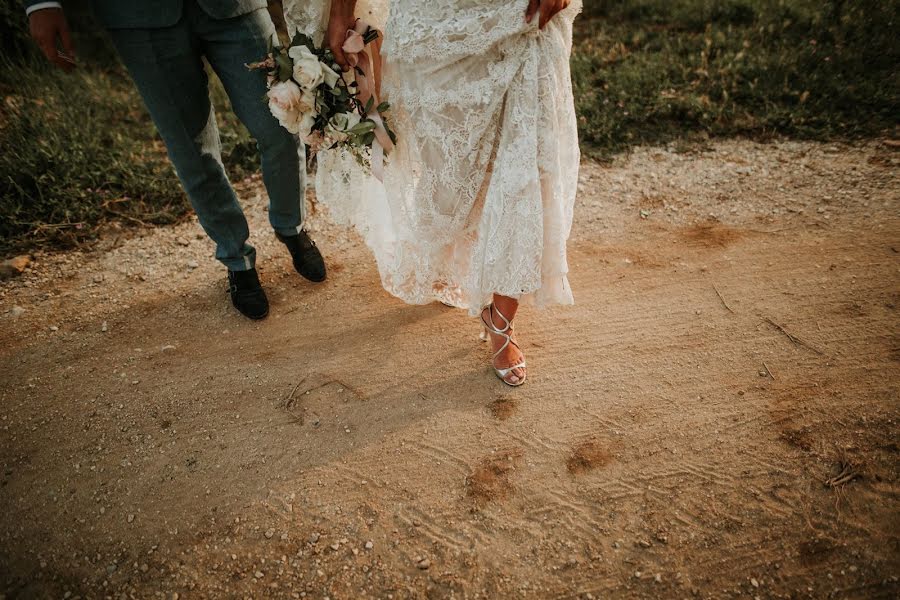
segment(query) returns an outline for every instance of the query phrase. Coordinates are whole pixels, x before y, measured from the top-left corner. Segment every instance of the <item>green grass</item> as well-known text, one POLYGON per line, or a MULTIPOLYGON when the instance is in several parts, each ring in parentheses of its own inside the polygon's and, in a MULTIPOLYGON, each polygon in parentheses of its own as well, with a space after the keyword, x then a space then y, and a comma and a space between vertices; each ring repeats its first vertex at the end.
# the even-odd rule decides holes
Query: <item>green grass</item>
MULTIPOLYGON (((78 0, 66 3, 73 30, 85 32, 75 38, 81 66, 70 75, 49 67, 36 53, 23 28, 25 21, 19 6, 0 8, 0 29, 3 57, 0 61, 0 189, 0 254, 11 254, 39 247, 70 247, 94 240, 102 226, 112 220, 135 225, 158 225, 176 222, 190 213, 190 205, 167 158, 164 147, 138 95, 105 36, 95 33, 100 30, 78 0)), ((220 82, 212 77, 211 93, 221 131, 223 160, 233 180, 241 178, 259 169, 259 159, 252 139, 231 110, 220 82)))
POLYGON ((578 25, 572 64, 582 145, 590 155, 607 156, 636 144, 663 143, 678 139, 713 136, 789 136, 807 139, 850 139, 892 132, 898 123, 900 45, 896 41, 900 3, 871 0, 826 1, 788 0, 590 0, 578 25))
POLYGON ((188 207, 165 160, 164 150, 156 140, 153 128, 120 75, 86 70, 67 76, 47 70, 8 65, 3 66, 5 103, 2 110, 3 127, 0 131, 0 210, 4 218, 0 222, 0 242, 7 251, 42 244, 71 245, 92 237, 98 225, 111 217, 134 223, 163 224, 176 221, 188 207), (14 90, 7 86, 9 80, 18 82, 14 90))
MULTIPOLYGON (((866 0, 585 0, 585 14, 578 20, 572 67, 582 146, 588 155, 604 158, 635 145, 745 135, 759 140, 779 136, 825 140, 896 134, 900 107, 900 45, 895 41, 900 1, 866 0)), ((33 248, 75 245, 94 239, 100 227, 112 219, 127 223, 167 224, 183 218, 191 210, 141 101, 98 27, 86 13, 83 0, 70 0, 66 5, 74 29, 84 32, 76 38, 83 66, 73 76, 55 72, 42 64, 25 34, 19 6, 0 6, 0 94, 0 253, 8 254, 33 248)), ((224 162, 233 180, 259 169, 254 143, 232 113, 221 87, 215 80, 211 90, 221 129, 224 162)))
MULTIPOLYGON (((68 75, 37 64, 0 64, 0 90, 5 100, 0 112, 0 252, 8 254, 42 246, 72 247, 94 239, 102 225, 112 219, 135 225, 158 225, 175 223, 190 213, 190 205, 167 158, 165 148, 129 79, 120 69, 85 68, 68 75)), ((223 159, 232 178, 241 178, 258 169, 259 161, 253 140, 234 115, 217 80, 213 80, 212 93, 222 131, 223 159)))

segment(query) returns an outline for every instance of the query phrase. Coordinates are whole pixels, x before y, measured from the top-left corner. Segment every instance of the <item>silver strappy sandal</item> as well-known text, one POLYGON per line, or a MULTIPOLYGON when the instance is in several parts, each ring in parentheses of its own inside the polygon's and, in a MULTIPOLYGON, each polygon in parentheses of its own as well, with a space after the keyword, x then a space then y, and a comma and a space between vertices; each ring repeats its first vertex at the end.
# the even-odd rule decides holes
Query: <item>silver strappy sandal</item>
POLYGON ((491 303, 481 311, 481 318, 484 328, 481 339, 484 341, 490 341, 490 333, 505 338, 505 341, 499 350, 495 352, 492 358, 492 366, 498 378, 506 384, 512 387, 516 387, 521 386, 525 382, 527 374, 522 376, 520 380, 516 382, 509 381, 508 378, 514 370, 519 369, 525 371, 527 362, 523 359, 521 363, 505 369, 497 368, 495 365, 497 357, 511 344, 521 351, 521 349, 518 345, 512 338, 513 327, 510 320, 508 319, 491 303), (503 329, 498 329, 494 324, 494 314, 500 317, 504 324, 503 329), (484 315, 487 310, 489 319, 485 320, 484 315))

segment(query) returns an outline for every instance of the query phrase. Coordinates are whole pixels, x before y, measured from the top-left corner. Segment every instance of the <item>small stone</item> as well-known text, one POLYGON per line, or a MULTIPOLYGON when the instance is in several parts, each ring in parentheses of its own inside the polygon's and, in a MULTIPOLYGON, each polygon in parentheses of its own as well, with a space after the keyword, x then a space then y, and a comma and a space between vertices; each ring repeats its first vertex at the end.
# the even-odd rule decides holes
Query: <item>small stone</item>
POLYGON ((128 523, 132 523, 134 521, 135 517, 135 515, 133 514, 128 514, 127 517, 127 521, 128 523))
POLYGON ((646 540, 641 540, 638 542, 641 547, 646 548, 650 548, 652 545, 652 543, 646 540))
POLYGON ((93 278, 93 282, 98 284, 103 282, 105 278, 103 274, 95 274, 93 278))
POLYGON ((176 350, 176 346, 172 345, 165 345, 161 347, 161 351, 163 352, 167 352, 171 351, 176 350))
POLYGON ((339 543, 335 542, 330 545, 330 548, 334 551, 335 551, 339 550, 340 546, 339 543))
POLYGON ((11 277, 20 275, 30 266, 31 262, 30 257, 22 255, 11 259, 5 260, 0 264, 0 279, 5 279, 11 277))
POLYGON ((108 330, 108 323, 105 321, 103 321, 101 327, 101 332, 107 332, 108 330))
POLYGON ((662 576, 660 573, 656 573, 654 577, 654 582, 659 583, 663 582, 662 581, 662 576))
POLYGON ((314 532, 316 533, 311 534, 309 538, 309 542, 312 544, 316 544, 319 540, 321 536, 318 532, 314 532))
POLYGON ((50 326, 49 329, 51 332, 55 332, 59 331, 59 330, 58 326, 53 325, 55 326, 50 326))
POLYGON ((140 567, 140 571, 143 573, 145 573, 149 570, 149 566, 145 563, 142 563, 140 567))
POLYGON ((108 575, 111 575, 116 572, 117 568, 117 564, 111 564, 107 566, 106 570, 108 575))
POLYGON ((431 564, 428 558, 420 558, 417 562, 416 566, 421 570, 426 570, 430 568, 431 564))
POLYGON ((182 237, 178 237, 177 239, 176 237, 176 243, 182 246, 187 246, 191 243, 186 239, 182 237))
POLYGON ((253 574, 256 579, 260 579, 264 577, 264 573, 261 571, 257 571, 253 574))
POLYGON ((9 313, 11 318, 17 318, 26 312, 26 310, 19 306, 15 305, 10 309, 9 313))
POLYGON ((754 588, 758 588, 759 587, 759 583, 757 579, 753 578, 751 578, 750 581, 751 584, 754 588))
POLYGON ((270 539, 274 536, 275 532, 275 530, 270 528, 271 529, 266 530, 264 534, 264 535, 266 539, 270 539))
POLYGON ((195 260, 192 260, 188 261, 186 266, 191 270, 195 269, 199 267, 199 263, 195 260))
POLYGON ((371 541, 367 541, 364 546, 366 550, 372 550, 374 547, 374 543, 371 541))

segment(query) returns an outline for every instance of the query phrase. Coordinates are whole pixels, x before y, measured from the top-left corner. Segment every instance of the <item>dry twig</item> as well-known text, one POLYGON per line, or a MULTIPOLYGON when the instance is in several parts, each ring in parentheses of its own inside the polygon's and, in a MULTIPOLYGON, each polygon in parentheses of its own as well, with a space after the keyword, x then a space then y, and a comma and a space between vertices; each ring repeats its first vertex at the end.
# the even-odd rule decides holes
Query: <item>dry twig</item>
POLYGON ((294 387, 288 396, 285 401, 284 407, 287 409, 291 408, 294 401, 294 396, 296 392, 302 384, 306 381, 306 377, 302 378, 294 387))
POLYGON ((714 284, 713 288, 723 305, 727 310, 733 314, 734 314, 734 312, 725 300, 724 298, 714 284))
POLYGON ((783 334, 792 342, 796 345, 804 347, 811 350, 820 355, 824 355, 825 353, 798 337, 790 333, 783 327, 770 318, 766 317, 763 319, 783 334))
POLYGON ((841 464, 842 468, 840 474, 825 481, 825 486, 833 488, 837 488, 842 486, 861 476, 861 474, 853 468, 853 465, 847 462, 841 464))

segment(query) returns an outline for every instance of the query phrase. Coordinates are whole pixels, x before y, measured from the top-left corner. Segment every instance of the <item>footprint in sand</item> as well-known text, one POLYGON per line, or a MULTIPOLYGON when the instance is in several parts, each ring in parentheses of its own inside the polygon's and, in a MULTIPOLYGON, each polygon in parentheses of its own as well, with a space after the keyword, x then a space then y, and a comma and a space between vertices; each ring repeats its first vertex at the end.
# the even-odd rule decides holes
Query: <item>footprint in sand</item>
POLYGON ((518 400, 509 396, 498 396, 490 405, 489 409, 494 418, 500 421, 505 421, 515 414, 518 409, 518 400))
POLYGON ((482 459, 471 474, 466 479, 466 494, 478 507, 507 497, 514 488, 510 480, 511 475, 521 460, 522 454, 521 449, 513 448, 497 452, 482 459))
POLYGON ((609 451, 606 447, 595 440, 588 440, 575 447, 566 462, 567 470, 574 475, 580 474, 605 466, 611 462, 612 457, 609 451))

